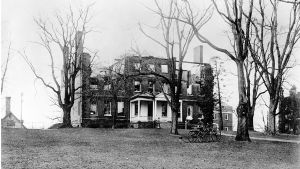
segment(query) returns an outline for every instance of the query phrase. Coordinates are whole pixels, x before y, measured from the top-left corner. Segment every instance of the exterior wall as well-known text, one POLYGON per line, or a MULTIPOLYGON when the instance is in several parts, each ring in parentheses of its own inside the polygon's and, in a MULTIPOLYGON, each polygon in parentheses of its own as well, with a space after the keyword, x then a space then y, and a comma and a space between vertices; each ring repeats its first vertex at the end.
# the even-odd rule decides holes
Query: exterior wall
MULTIPOLYGON (((222 112, 223 125, 223 129, 226 130, 225 128, 229 129, 227 130, 229 131, 233 131, 233 113, 231 112, 222 112), (225 119, 225 116, 228 115, 228 120, 225 119)), ((214 114, 214 118, 213 122, 217 124, 219 123, 219 113, 215 111, 214 114)))
MULTIPOLYGON (((124 104, 124 108, 125 116, 122 117, 116 116, 117 119, 123 119, 131 122, 159 120, 163 123, 166 122, 170 122, 172 114, 171 108, 168 104, 167 111, 167 117, 162 117, 160 101, 167 100, 163 97, 156 100, 156 96, 162 93, 161 83, 164 81, 153 75, 141 75, 133 77, 127 82, 128 86, 123 93, 118 94, 118 100, 125 100, 124 104), (153 112, 152 118, 148 117, 148 101, 151 101, 151 99, 147 101, 141 101, 144 99, 137 98, 141 100, 140 103, 139 110, 140 114, 136 117, 134 113, 135 108, 133 103, 132 105, 132 97, 147 93, 149 94, 148 90, 149 88, 149 81, 154 82, 154 92, 151 94, 155 97, 152 98, 153 112), (134 91, 134 81, 141 81, 141 91, 138 92, 134 91), (155 101, 157 101, 156 107, 155 105, 155 101)), ((100 81, 97 84, 98 89, 90 91, 90 98, 83 98, 82 102, 81 115, 76 114, 82 117, 82 125, 87 126, 91 123, 111 123, 112 119, 112 116, 104 116, 104 101, 111 101, 111 113, 113 113, 116 105, 113 102, 111 94, 107 91, 104 91, 104 82, 100 81), (97 104, 97 112, 95 115, 91 115, 89 110, 90 108, 90 103, 91 99, 95 99, 97 104)), ((150 64, 154 65, 155 72, 163 75, 168 76, 168 73, 163 73, 161 66, 169 63, 167 59, 158 58, 152 57, 137 57, 133 56, 131 57, 127 57, 115 64, 124 64, 124 74, 140 73, 138 71, 146 71, 150 68, 146 66, 150 64), (135 64, 137 63, 141 64, 139 70, 135 69, 135 64)), ((197 110, 196 105, 197 107, 200 99, 201 103, 201 99, 198 94, 200 89, 199 85, 194 85, 194 87, 189 87, 193 90, 187 95, 188 82, 190 74, 187 71, 183 74, 187 75, 183 79, 182 91, 181 100, 191 100, 189 101, 182 101, 180 116, 178 119, 179 122, 184 122, 186 118, 187 109, 186 105, 192 105, 194 112, 197 110)), ((74 107, 74 111, 81 108, 78 106, 74 107)), ((202 112, 193 113, 194 116, 202 112)), ((170 71, 170 67, 168 66, 168 71, 170 71)), ((195 116, 196 120, 198 117, 195 116)), ((78 118, 77 116, 73 117, 78 118)), ((191 84, 188 85, 192 86, 191 84)))

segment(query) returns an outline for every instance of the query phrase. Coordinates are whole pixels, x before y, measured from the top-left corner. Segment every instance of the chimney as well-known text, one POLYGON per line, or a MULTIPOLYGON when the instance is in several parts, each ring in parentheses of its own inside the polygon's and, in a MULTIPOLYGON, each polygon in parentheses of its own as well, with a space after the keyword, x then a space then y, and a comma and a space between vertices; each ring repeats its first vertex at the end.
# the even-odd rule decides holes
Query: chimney
POLYGON ((10 107, 10 105, 11 97, 6 97, 6 115, 7 115, 11 112, 10 107))
POLYGON ((201 45, 194 48, 194 62, 199 63, 203 63, 203 46, 201 45))
POLYGON ((76 34, 75 40, 77 48, 77 53, 81 54, 82 52, 83 54, 83 38, 82 40, 83 36, 83 32, 82 31, 78 31, 76 34))

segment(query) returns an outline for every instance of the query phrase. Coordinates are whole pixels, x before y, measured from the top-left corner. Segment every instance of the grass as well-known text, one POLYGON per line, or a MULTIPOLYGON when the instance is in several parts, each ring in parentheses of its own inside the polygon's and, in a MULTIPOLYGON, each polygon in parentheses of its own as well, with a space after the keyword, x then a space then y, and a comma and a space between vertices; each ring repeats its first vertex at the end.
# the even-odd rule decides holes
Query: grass
POLYGON ((206 143, 185 143, 178 138, 168 134, 168 130, 162 129, 98 129, 76 128, 77 129, 41 130, 2 129, 2 147, 1 151, 2 155, 1 160, 2 168, 81 168, 297 168, 300 163, 299 154, 300 144, 261 141, 245 142, 236 142, 230 137, 226 137, 222 142, 206 143))

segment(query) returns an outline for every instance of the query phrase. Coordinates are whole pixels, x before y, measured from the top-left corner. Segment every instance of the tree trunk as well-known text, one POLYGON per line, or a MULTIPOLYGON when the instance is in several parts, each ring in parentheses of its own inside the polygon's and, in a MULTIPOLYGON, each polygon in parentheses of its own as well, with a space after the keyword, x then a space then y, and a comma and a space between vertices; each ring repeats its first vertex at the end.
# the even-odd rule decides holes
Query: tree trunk
POLYGON ((178 109, 176 103, 177 102, 172 102, 173 106, 172 104, 172 110, 171 108, 172 112, 172 122, 171 129, 170 133, 173 134, 177 135, 179 134, 178 131, 177 127, 178 125, 178 116, 177 118, 178 114, 178 109), (176 107, 175 109, 173 108, 176 107))
POLYGON ((248 115, 247 102, 246 92, 245 85, 245 81, 243 67, 243 62, 241 61, 237 61, 236 64, 237 64, 238 80, 239 101, 239 103, 237 109, 238 120, 237 133, 235 140, 238 141, 251 141, 249 136, 248 129, 247 119, 248 115))
POLYGON ((269 109, 268 118, 267 129, 272 132, 273 135, 277 134, 276 133, 276 123, 275 119, 276 121, 275 116, 276 111, 275 104, 275 100, 272 98, 270 98, 269 109))
POLYGON ((72 128, 71 119, 71 108, 63 108, 63 123, 62 128, 72 128))
POLYGON ((222 130, 223 130, 223 125, 222 110, 221 95, 220 91, 219 76, 218 74, 217 76, 218 90, 218 97, 219 111, 219 129, 222 130))
POLYGON ((115 129, 116 125, 116 118, 118 109, 117 111, 118 108, 116 107, 118 106, 117 103, 117 95, 114 95, 113 98, 113 104, 114 108, 112 114, 112 121, 113 119, 112 129, 115 129))
POLYGON ((253 109, 252 107, 248 109, 249 114, 248 119, 248 128, 250 131, 254 131, 253 116, 254 118, 254 107, 253 109))

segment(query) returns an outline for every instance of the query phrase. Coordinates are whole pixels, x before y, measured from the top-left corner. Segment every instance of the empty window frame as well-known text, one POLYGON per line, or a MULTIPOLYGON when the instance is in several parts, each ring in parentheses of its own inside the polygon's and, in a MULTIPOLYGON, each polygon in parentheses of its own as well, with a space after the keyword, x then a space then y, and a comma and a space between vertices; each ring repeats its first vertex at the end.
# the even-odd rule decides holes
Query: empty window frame
POLYGON ((161 72, 164 73, 168 73, 168 65, 163 64, 162 66, 161 64, 161 72))
POLYGON ((117 102, 118 110, 118 115, 123 116, 124 116, 124 102, 117 102))
POLYGON ((134 69, 139 71, 141 67, 140 64, 141 63, 134 63, 134 69))
POLYGON ((104 90, 110 90, 111 88, 111 84, 108 84, 104 85, 104 90))
POLYGON ((110 101, 106 101, 105 99, 104 104, 104 116, 111 116, 111 102, 110 101))
POLYGON ((153 64, 149 64, 148 66, 148 70, 151 71, 155 72, 155 65, 153 64))
POLYGON ((153 93, 154 91, 154 82, 152 81, 148 81, 148 91, 149 93, 153 93))
POLYGON ((141 82, 139 81, 134 81, 134 91, 137 92, 141 92, 141 82))
POLYGON ((228 114, 225 114, 225 120, 229 120, 228 114))
POLYGON ((97 107, 96 103, 91 103, 90 108, 90 115, 94 115, 92 116, 98 115, 97 111, 97 107))

